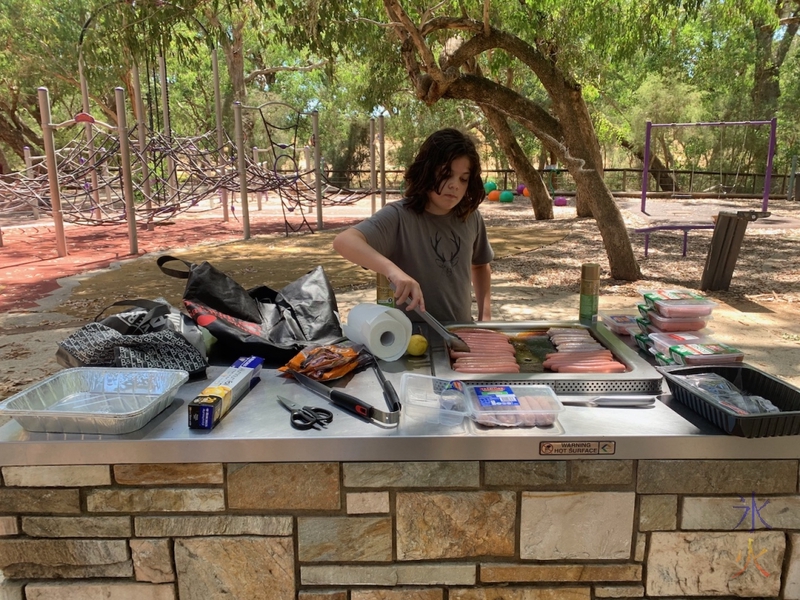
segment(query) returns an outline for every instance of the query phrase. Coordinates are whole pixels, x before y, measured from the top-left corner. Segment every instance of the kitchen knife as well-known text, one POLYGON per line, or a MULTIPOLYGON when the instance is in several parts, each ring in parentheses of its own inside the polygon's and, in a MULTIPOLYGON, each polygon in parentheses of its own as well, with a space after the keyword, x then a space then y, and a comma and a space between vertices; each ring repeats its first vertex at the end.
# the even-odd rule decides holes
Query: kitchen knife
POLYGON ((307 376, 295 371, 287 371, 304 387, 327 399, 332 403, 362 418, 380 423, 395 425, 399 423, 399 411, 388 413, 377 409, 369 404, 350 394, 327 386, 307 376))
POLYGON ((566 405, 577 405, 616 408, 646 408, 654 406, 656 400, 656 396, 650 395, 610 395, 606 396, 598 396, 585 399, 559 397, 559 400, 566 405))

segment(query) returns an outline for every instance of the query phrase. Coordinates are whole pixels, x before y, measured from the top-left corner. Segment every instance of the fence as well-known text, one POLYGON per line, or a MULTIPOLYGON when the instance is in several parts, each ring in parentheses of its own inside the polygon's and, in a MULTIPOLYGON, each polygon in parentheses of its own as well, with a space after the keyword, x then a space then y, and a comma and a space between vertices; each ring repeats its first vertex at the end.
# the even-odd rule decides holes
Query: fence
MULTIPOLYGON (((674 170, 666 172, 674 183, 674 189, 658 190, 654 178, 650 178, 648 192, 652 191, 656 196, 660 193, 674 195, 697 194, 701 193, 745 196, 750 195, 761 197, 765 178, 765 173, 750 173, 674 170)), ((604 171, 604 180, 613 193, 641 193, 642 170, 634 168, 609 168, 604 171)), ((576 187, 571 175, 565 169, 546 169, 539 172, 552 193, 568 195, 574 194, 576 187)), ((514 170, 484 170, 483 175, 484 180, 494 180, 500 189, 515 190, 520 182, 514 170)), ((328 171, 328 177, 350 177, 352 188, 370 189, 370 173, 367 169, 347 172, 328 171)), ((787 195, 790 174, 772 173, 770 195, 787 195)), ((386 170, 386 188, 391 191, 400 191, 403 187, 403 170, 386 170)), ((658 172, 651 171, 655 176, 658 172)))

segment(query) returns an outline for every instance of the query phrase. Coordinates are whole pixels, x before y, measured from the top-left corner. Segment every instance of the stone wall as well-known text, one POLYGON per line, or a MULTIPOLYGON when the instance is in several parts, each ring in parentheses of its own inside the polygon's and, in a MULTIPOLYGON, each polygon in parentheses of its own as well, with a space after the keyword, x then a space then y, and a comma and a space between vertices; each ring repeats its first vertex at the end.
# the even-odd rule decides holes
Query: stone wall
POLYGON ((0 600, 213 600, 218 599, 383 600, 588 600, 593 598, 692 597, 772 597, 800 600, 800 496, 798 492, 798 461, 656 461, 576 460, 568 461, 493 462, 168 464, 50 467, 5 467, 0 470, 0 600))

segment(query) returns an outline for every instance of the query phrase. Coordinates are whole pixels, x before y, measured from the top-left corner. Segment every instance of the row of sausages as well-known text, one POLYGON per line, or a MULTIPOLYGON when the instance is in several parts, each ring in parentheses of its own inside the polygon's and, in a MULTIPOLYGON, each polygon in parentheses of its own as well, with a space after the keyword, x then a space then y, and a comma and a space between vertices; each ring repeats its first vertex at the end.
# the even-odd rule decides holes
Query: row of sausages
POLYGON ((544 367, 553 371, 563 373, 621 373, 627 370, 626 366, 615 359, 612 353, 595 340, 587 330, 572 328, 551 328, 547 332, 551 342, 556 348, 555 352, 547 354, 543 363, 544 367))
POLYGON ((515 350, 508 337, 504 334, 494 330, 478 328, 471 328, 452 331, 470 346, 471 352, 459 352, 450 350, 450 355, 453 360, 453 370, 464 373, 519 373, 520 367, 516 360, 515 350))

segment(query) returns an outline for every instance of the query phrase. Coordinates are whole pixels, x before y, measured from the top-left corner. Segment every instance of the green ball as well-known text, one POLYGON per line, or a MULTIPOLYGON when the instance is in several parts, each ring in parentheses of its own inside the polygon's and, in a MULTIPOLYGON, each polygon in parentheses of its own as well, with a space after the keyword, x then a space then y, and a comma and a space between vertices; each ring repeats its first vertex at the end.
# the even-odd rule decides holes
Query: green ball
POLYGON ((513 202, 514 200, 514 196, 513 192, 507 190, 502 192, 501 193, 499 199, 500 202, 513 202))
POLYGON ((497 189, 497 184, 493 181, 487 181, 484 185, 484 189, 487 194, 497 189))

